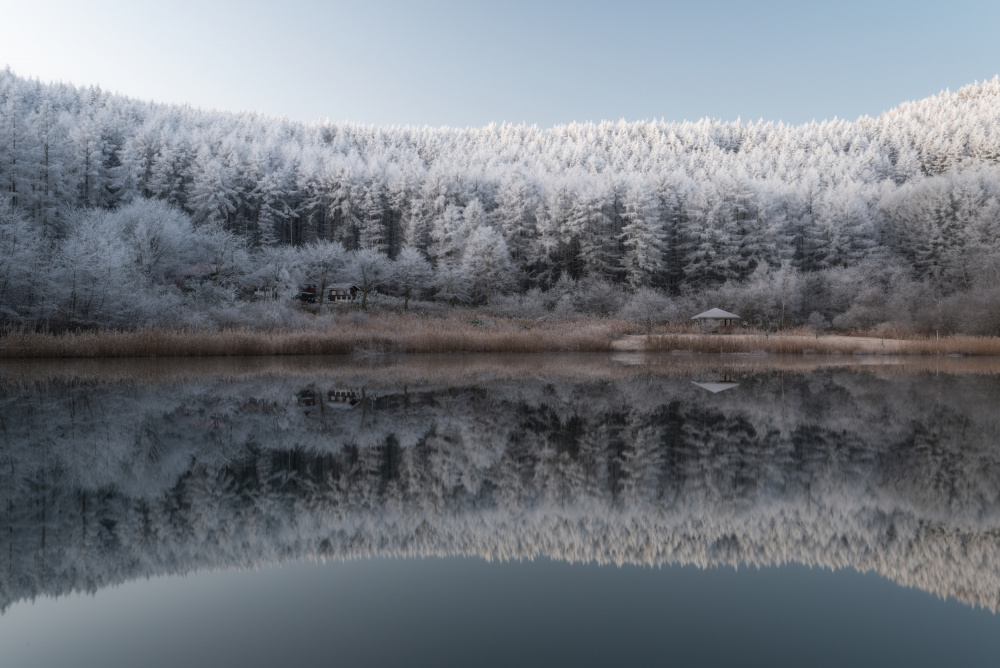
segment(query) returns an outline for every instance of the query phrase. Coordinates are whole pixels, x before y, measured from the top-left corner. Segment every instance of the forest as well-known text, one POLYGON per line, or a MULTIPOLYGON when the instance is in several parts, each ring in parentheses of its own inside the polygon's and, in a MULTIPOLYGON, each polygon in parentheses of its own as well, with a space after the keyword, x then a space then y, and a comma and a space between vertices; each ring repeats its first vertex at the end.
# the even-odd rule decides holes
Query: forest
POLYGON ((249 371, 235 361, 206 375, 203 364, 191 364, 191 376, 172 363, 138 373, 134 365, 82 367, 80 376, 53 365, 56 376, 27 378, 8 368, 0 378, 0 408, 6 452, 0 474, 0 611, 21 600, 95 590, 140 578, 237 567, 250 568, 293 560, 460 555, 491 559, 551 558, 576 562, 734 566, 797 562, 825 568, 873 570, 896 582, 994 610, 1000 609, 1000 566, 997 556, 1000 457, 996 448, 998 375, 888 367, 728 370, 737 386, 715 395, 689 379, 710 379, 722 370, 671 367, 656 374, 644 368, 552 360, 539 378, 537 357, 513 368, 505 358, 490 363, 462 362, 444 370, 437 366, 280 368, 268 363, 249 371))
POLYGON ((840 330, 1000 335, 1000 77, 899 106, 878 116, 795 125, 770 122, 600 122, 557 126, 493 125, 479 128, 379 127, 342 123, 303 123, 251 113, 232 113, 142 101, 90 87, 40 83, 6 70, 0 76, 0 326, 46 331, 167 327, 192 329, 304 327, 333 308, 320 303, 310 313, 292 300, 299 283, 354 282, 363 289, 365 306, 431 312, 468 305, 508 317, 604 316, 656 312, 659 322, 683 321, 704 308, 719 306, 740 314, 750 327, 769 330, 804 324, 840 330))

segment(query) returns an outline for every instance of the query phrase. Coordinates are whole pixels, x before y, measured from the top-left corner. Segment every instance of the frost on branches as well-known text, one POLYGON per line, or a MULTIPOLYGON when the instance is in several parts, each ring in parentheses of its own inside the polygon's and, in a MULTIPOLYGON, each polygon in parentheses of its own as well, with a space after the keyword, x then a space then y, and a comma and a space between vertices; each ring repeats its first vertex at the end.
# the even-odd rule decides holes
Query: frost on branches
POLYGON ((347 275, 365 251, 385 257, 372 289, 402 299, 486 305, 519 301, 532 290, 548 293, 560 285, 612 287, 621 306, 638 289, 653 289, 686 308, 725 289, 731 309, 744 313, 746 286, 784 267, 797 276, 796 309, 755 315, 752 323, 804 324, 813 312, 840 328, 869 327, 885 322, 913 329, 1000 333, 1000 323, 965 322, 962 313, 997 311, 1000 295, 1000 78, 900 106, 876 118, 791 125, 711 121, 574 124, 549 128, 507 125, 472 128, 379 128, 350 124, 305 124, 248 113, 210 112, 138 101, 93 88, 41 84, 0 71, 0 287, 0 323, 41 327, 138 326, 181 316, 189 326, 212 320, 220 309, 240 309, 247 296, 273 287, 287 297, 297 281, 321 282, 309 274, 316 248, 338 246, 339 280, 368 280, 347 275), (190 266, 225 266, 193 291, 182 283, 190 266), (884 292, 838 300, 838 286, 859 280, 884 292), (169 249, 150 266, 159 251, 136 252, 162 229, 169 249), (115 239, 123 215, 143 222, 115 239), (405 277, 394 278, 394 267, 407 250, 405 277), (415 264, 415 253, 429 265, 429 274, 415 264))

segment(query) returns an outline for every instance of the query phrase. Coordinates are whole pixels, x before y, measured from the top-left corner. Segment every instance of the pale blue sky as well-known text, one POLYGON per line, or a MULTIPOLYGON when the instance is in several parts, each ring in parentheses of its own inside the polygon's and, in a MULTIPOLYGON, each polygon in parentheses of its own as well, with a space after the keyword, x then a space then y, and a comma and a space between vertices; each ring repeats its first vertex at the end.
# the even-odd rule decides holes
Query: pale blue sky
POLYGON ((251 109, 302 120, 348 120, 381 125, 400 124, 465 126, 508 121, 548 126, 577 120, 737 118, 804 122, 814 119, 875 115, 898 104, 1000 73, 1000 3, 996 1, 910 2, 700 2, 682 3, 509 1, 504 3, 371 1, 263 1, 7 0, 0 14, 0 61, 21 75, 102 87, 144 99, 234 110, 251 109))

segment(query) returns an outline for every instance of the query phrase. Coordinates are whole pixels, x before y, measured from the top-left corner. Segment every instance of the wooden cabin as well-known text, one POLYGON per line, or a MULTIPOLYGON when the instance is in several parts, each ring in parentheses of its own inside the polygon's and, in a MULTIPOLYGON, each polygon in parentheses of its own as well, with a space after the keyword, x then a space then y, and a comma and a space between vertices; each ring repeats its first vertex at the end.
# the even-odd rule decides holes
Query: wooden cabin
POLYGON ((316 300, 316 295, 317 293, 315 284, 300 284, 298 287, 298 293, 295 298, 306 303, 314 303, 316 300))
POLYGON ((359 287, 352 283, 338 283, 327 286, 325 292, 324 301, 334 303, 355 302, 361 292, 359 287))

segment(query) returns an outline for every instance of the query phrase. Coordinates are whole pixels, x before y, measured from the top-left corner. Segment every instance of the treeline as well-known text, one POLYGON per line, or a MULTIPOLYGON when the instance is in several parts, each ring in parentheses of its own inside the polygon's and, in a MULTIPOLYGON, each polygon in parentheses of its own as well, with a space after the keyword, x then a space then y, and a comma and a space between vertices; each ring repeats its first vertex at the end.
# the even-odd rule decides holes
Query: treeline
POLYGON ((102 328, 129 329, 146 326, 206 330, 239 327, 272 330, 327 328, 344 310, 320 302, 306 307, 293 299, 300 282, 314 282, 320 289, 335 282, 355 282, 361 289, 360 305, 435 312, 460 304, 476 304, 492 315, 514 318, 615 316, 647 326, 689 321, 690 315, 720 304, 740 314, 747 325, 772 331, 803 323, 816 331, 894 329, 903 332, 961 332, 987 335, 1000 333, 1000 285, 979 279, 970 290, 945 293, 902 266, 869 259, 852 266, 802 272, 787 265, 760 265, 748 278, 672 295, 654 287, 631 287, 587 275, 578 280, 563 275, 546 289, 534 287, 518 292, 512 286, 516 270, 507 256, 492 253, 503 242, 486 226, 474 238, 495 240, 496 244, 468 245, 461 265, 435 269, 417 249, 405 248, 394 260, 373 249, 346 250, 337 242, 316 241, 308 244, 250 248, 242 238, 213 225, 195 226, 184 212, 161 201, 138 199, 114 209, 85 209, 67 220, 58 236, 46 237, 32 222, 0 203, 0 326, 59 332, 102 328))
MULTIPOLYGON (((957 315, 977 306, 1000 282, 1000 78, 901 106, 879 117, 791 126, 776 123, 660 122, 576 124, 548 129, 508 125, 479 128, 377 128, 348 124, 304 124, 247 113, 234 114, 141 102, 92 88, 39 84, 0 71, 0 191, 14 210, 4 218, 22 217, 47 248, 63 248, 94 210, 113 211, 140 200, 158 200, 189 217, 194 236, 235 239, 250 274, 273 257, 269 249, 337 244, 345 254, 367 250, 394 261, 425 261, 430 269, 421 296, 449 303, 488 303, 497 295, 557 290, 582 282, 632 291, 646 287, 674 300, 696 300, 726 284, 731 292, 781 271, 811 285, 794 296, 801 308, 787 309, 788 289, 777 322, 816 320, 853 328, 872 320, 849 313, 883 308, 869 299, 836 304, 824 296, 831 286, 864 275, 868 285, 906 284, 882 298, 888 302, 875 320, 909 328, 971 330, 957 315)), ((984 333, 999 331, 975 322, 984 333)))

